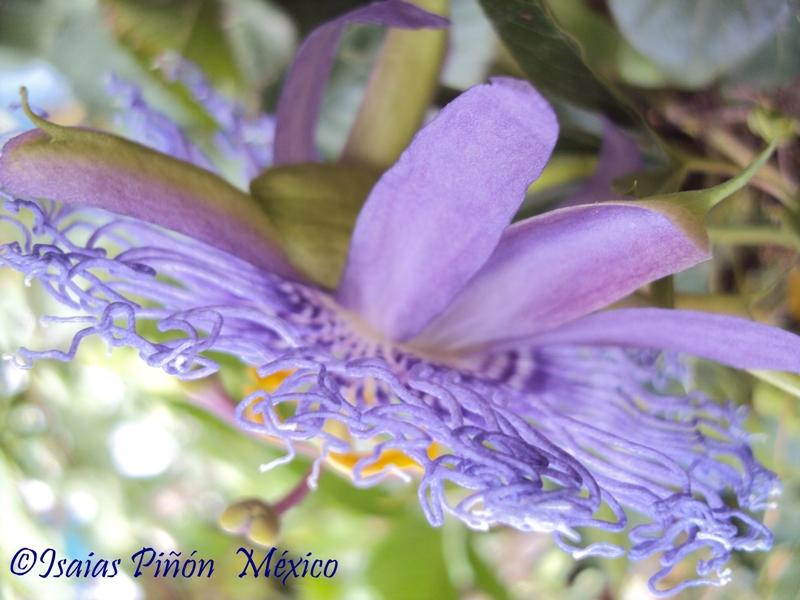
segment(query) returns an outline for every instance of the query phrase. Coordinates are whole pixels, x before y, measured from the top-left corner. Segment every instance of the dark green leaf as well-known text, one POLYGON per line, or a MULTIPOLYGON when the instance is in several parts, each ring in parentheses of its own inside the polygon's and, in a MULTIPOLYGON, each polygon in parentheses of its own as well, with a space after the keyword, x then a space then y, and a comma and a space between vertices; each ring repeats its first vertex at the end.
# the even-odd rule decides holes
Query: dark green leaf
POLYGON ((370 0, 275 0, 275 3, 287 12, 298 27, 300 35, 304 37, 308 32, 321 23, 336 17, 358 6, 369 4, 370 0))
POLYGON ((559 0, 548 4, 555 16, 560 26, 576 39, 583 51, 582 55, 589 67, 600 76, 612 80, 621 80, 628 84, 645 88, 662 87, 666 84, 665 77, 661 69, 630 45, 618 31, 611 19, 595 10, 585 0, 559 0))
POLYGON ((588 67, 583 57, 583 51, 576 41, 561 28, 544 0, 480 0, 481 4, 507 47, 529 79, 544 92, 560 96, 581 106, 599 111, 621 124, 630 125, 636 124, 637 120, 631 108, 588 67))
POLYGON ((0 39, 3 45, 28 50, 42 50, 47 42, 47 38, 52 38, 65 19, 72 13, 76 12, 75 8, 63 2, 56 2, 52 0, 36 2, 29 0, 2 0, 0 4, 0 39))

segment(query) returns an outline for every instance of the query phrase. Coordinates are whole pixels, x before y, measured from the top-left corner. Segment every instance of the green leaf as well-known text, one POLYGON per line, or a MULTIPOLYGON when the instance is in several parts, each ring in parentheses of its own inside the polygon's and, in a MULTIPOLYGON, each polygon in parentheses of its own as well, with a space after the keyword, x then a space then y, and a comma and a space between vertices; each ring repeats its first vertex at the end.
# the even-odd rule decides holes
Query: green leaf
POLYGON ((368 85, 373 66, 379 57, 385 35, 384 29, 372 26, 346 27, 339 44, 338 50, 325 92, 325 98, 321 109, 316 139, 324 157, 331 160, 337 160, 344 148, 364 97, 364 92, 368 85))
POLYGON ((446 600, 458 598, 458 593, 448 575, 448 567, 445 560, 441 529, 432 527, 415 514, 395 522, 393 530, 375 551, 368 567, 369 582, 379 593, 382 600, 446 600))
POLYGON ((450 22, 447 56, 441 76, 441 86, 455 90, 464 90, 484 81, 496 54, 496 35, 479 4, 473 0, 453 0, 450 4, 450 22))
POLYGON ((791 249, 800 250, 800 238, 784 223, 780 228, 769 225, 740 225, 710 226, 708 230, 711 238, 714 243, 756 247, 773 245, 791 249))
POLYGON ((480 0, 481 5, 505 44, 529 79, 545 93, 554 94, 581 106, 601 112, 622 125, 637 125, 639 121, 631 107, 623 100, 587 66, 583 49, 559 24, 545 0, 480 0))
POLYGON ((687 86, 696 87, 707 85, 750 56, 769 40, 790 14, 788 0, 610 0, 609 7, 624 36, 640 52, 662 67, 673 80, 687 86))
POLYGON ((549 2, 549 6, 553 12, 560 26, 577 40, 583 51, 583 57, 591 69, 600 76, 611 80, 620 79, 631 85, 648 88, 664 86, 666 83, 664 75, 660 68, 630 45, 620 34, 610 19, 596 11, 583 0, 560 0, 549 2))
POLYGON ((0 3, 0 38, 3 46, 14 47, 26 50, 40 51, 47 45, 47 38, 51 38, 56 34, 58 29, 72 13, 77 12, 75 8, 67 3, 48 0, 33 2, 26 0, 5 0, 0 3))
POLYGON ((800 75, 800 25, 800 19, 796 13, 792 18, 788 19, 770 41, 762 47, 742 65, 738 67, 727 77, 726 84, 734 85, 745 83, 761 87, 788 86, 800 75))
POLYGON ((492 600, 512 600, 512 595, 494 568, 483 559, 475 546, 476 536, 471 534, 466 545, 467 555, 472 571, 475 587, 486 593, 492 600))
POLYGON ((352 165, 314 163, 270 168, 251 182, 251 193, 258 200, 276 228, 292 264, 313 281, 331 289, 336 287, 344 267, 352 231, 358 214, 369 192, 379 177, 379 171, 352 165))
POLYGON ((293 24, 279 9, 262 0, 222 0, 225 17, 225 32, 236 62, 249 89, 262 90, 272 85, 277 85, 287 65, 291 62, 296 42, 293 24))
MULTIPOLYGON (((415 30, 389 29, 379 57, 374 67, 366 93, 342 156, 342 162, 366 165, 379 169, 386 169, 395 162, 422 124, 438 86, 438 81, 447 45, 447 30, 424 29, 415 30)), ((443 16, 447 14, 447 0, 412 0, 412 3, 426 10, 443 16)))
POLYGON ((154 0, 100 0, 107 11, 108 21, 116 38, 136 56, 145 66, 150 67, 167 51, 172 51, 199 66, 215 85, 230 92, 244 89, 244 81, 223 27, 222 11, 223 7, 220 0, 177 0, 165 3, 154 0))
MULTIPOLYGON (((407 491, 391 490, 378 486, 370 488, 363 488, 357 487, 347 478, 335 473, 330 469, 324 469, 321 474, 318 489, 315 493, 321 505, 334 504, 352 514, 378 515, 389 517, 400 515, 406 511, 410 502, 414 502, 415 498, 414 494, 407 491)), ((304 462, 303 469, 298 469, 298 474, 305 474, 309 468, 304 462)))
POLYGON ((598 161, 596 156, 581 154, 559 153, 552 156, 541 175, 529 188, 528 193, 535 193, 590 177, 596 169, 598 161))

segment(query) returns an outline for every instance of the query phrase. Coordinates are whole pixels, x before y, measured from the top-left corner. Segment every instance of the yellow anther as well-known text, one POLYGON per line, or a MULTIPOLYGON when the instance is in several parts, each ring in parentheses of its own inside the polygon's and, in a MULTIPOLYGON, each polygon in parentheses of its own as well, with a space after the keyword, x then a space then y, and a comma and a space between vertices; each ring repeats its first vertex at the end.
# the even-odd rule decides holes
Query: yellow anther
MULTIPOLYGON (((382 452, 379 457, 361 470, 361 475, 365 477, 376 475, 389 468, 408 470, 421 473, 423 469, 418 462, 401 451, 394 449, 387 449, 382 452)), ((352 478, 354 468, 359 461, 371 455, 370 451, 353 451, 341 453, 330 452, 326 461, 339 472, 352 478)), ((269 392, 275 391, 283 381, 293 371, 280 371, 262 378, 253 369, 252 374, 256 383, 252 391, 262 390, 269 392)), ((325 432, 334 435, 343 441, 351 441, 351 437, 344 424, 336 420, 329 420, 324 427, 325 432)), ((374 404, 377 398, 377 386, 375 380, 367 379, 364 383, 363 393, 365 400, 368 405, 374 404)), ((255 400, 252 404, 245 408, 244 415, 248 420, 254 423, 264 423, 263 416, 252 408, 259 400, 255 400)), ((433 442, 429 446, 427 452, 429 458, 433 459, 440 455, 444 452, 439 445, 433 442)))
MULTIPOLYGON (((388 468, 392 468, 422 472, 422 467, 418 462, 401 451, 394 449, 387 449, 382 452, 376 460, 362 469, 361 474, 366 477, 378 474, 388 468)), ((370 452, 350 452, 346 453, 329 453, 328 462, 339 471, 352 476, 356 464, 365 457, 370 456, 370 452)), ((435 443, 430 443, 427 452, 429 458, 433 459, 442 454, 441 447, 435 443)))
POLYGON ((275 372, 263 377, 259 376, 255 369, 251 369, 251 373, 255 384, 251 391, 255 391, 262 390, 271 393, 276 391, 287 377, 293 373, 293 370, 284 370, 275 372))

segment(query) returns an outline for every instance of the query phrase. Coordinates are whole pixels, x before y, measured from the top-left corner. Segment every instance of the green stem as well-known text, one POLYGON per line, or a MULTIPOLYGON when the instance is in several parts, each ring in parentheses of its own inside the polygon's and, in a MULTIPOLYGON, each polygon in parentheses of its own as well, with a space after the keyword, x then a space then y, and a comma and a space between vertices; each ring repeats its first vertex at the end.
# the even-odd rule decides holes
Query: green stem
MULTIPOLYGON (((704 173, 724 176, 729 177, 734 176, 741 172, 741 168, 734 164, 721 162, 711 159, 691 156, 685 158, 685 166, 687 171, 695 173, 704 173)), ((795 202, 791 194, 784 186, 778 185, 773 181, 764 177, 763 172, 760 172, 753 177, 751 183, 755 187, 779 200, 785 206, 789 207, 794 206, 795 202)))
MULTIPOLYGON (((706 139, 711 147, 741 167, 751 164, 756 155, 736 137, 727 131, 719 129, 712 129, 706 139)), ((760 169, 759 178, 777 192, 772 194, 788 207, 796 209, 796 198, 798 190, 786 180, 776 168, 769 164, 765 164, 760 169)))
MULTIPOLYGON (((441 29, 403 30, 391 29, 388 33, 378 61, 373 70, 365 96, 341 158, 343 162, 368 166, 382 171, 391 166, 407 146, 424 121, 428 109, 438 86, 439 76, 447 48, 447 30, 441 29)), ((445 16, 448 12, 448 0, 411 0, 412 3, 428 11, 445 16)))
POLYGON ((730 245, 748 246, 775 245, 793 249, 800 250, 800 240, 787 230, 770 226, 745 225, 743 226, 708 226, 707 228, 710 238, 713 242, 730 245))
POLYGON ((800 398, 800 377, 794 374, 774 371, 754 370, 748 370, 752 375, 761 380, 766 382, 796 398, 800 398))
POLYGON ((308 482, 311 475, 311 468, 294 487, 280 500, 274 503, 272 507, 278 517, 279 517, 288 510, 301 502, 309 492, 310 488, 308 482))

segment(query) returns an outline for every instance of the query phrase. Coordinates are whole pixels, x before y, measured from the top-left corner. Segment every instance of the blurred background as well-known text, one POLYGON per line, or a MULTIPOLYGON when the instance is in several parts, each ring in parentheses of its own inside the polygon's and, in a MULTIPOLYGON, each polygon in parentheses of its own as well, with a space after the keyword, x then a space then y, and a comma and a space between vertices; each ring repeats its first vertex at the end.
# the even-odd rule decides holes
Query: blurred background
MULTIPOLYGON (((273 503, 293 488, 309 468, 307 458, 262 474, 258 467, 282 454, 282 449, 238 431, 224 415, 255 385, 252 373, 231 360, 213 380, 184 384, 142 364, 131 349, 110 352, 97 341, 86 343, 73 363, 42 362, 30 371, 0 360, 0 599, 252 599, 273 598, 379 600, 648 598, 647 575, 658 568, 653 564, 591 559, 575 562, 544 537, 503 530, 477 534, 450 519, 442 529, 432 529, 423 518, 413 485, 391 482, 369 490, 356 489, 338 473, 323 471, 318 488, 284 516, 278 545, 294 554, 339 560, 336 578, 290 580, 285 588, 271 579, 238 579, 237 547, 253 543, 222 531, 217 520, 226 507, 247 497, 273 503), (166 551, 175 548, 217 560, 213 579, 133 579, 130 573, 104 580, 69 580, 11 576, 6 566, 19 546, 56 548, 62 557, 127 556, 144 545, 166 551)), ((563 131, 553 160, 526 199, 523 216, 546 210, 576 190, 596 166, 605 118, 611 118, 638 139, 646 162, 635 180, 617 181, 618 190, 636 195, 706 186, 739 171, 770 138, 781 140, 775 160, 733 201, 713 213, 710 229, 716 258, 671 280, 663 296, 675 306, 739 314, 797 331, 800 320, 800 198, 798 191, 800 96, 800 23, 797 3, 783 0, 450 0, 450 45, 431 113, 461 91, 497 72, 529 78, 554 101, 563 131)), ((155 67, 167 52, 177 53, 196 64, 222 93, 241 102, 253 114, 273 111, 281 82, 300 39, 317 24, 362 3, 351 0, 0 0, 0 137, 29 126, 18 106, 18 86, 28 85, 34 104, 62 124, 86 123, 120 131, 120 98, 107 88, 111 73, 136 85, 148 102, 184 126, 202 146, 213 137, 214 123, 186 89, 155 67)), ((797 380, 748 375, 703 363, 696 365, 701 384, 711 395, 750 407, 754 449, 760 460, 780 475, 785 490, 776 507, 763 516, 777 536, 772 552, 735 556, 730 586, 686 592, 685 598, 796 598, 800 583, 800 390, 797 380)), ((386 31, 363 25, 346 31, 327 92, 319 132, 320 147, 331 158, 339 152, 352 124, 386 31)), ((14 272, 0 269, 0 354, 11 355, 20 347, 63 347, 71 331, 42 326, 34 315, 61 313, 37 286, 29 286, 14 272)))

